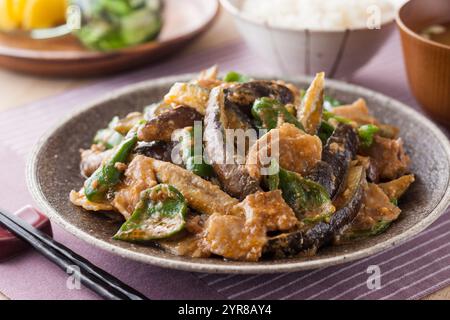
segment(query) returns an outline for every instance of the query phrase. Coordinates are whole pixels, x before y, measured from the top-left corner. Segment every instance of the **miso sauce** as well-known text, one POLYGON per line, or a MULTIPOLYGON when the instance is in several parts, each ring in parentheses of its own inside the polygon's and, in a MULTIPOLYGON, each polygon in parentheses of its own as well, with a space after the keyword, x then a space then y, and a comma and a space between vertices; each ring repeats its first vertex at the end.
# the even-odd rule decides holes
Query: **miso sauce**
POLYGON ((427 39, 446 45, 450 46, 450 21, 442 24, 438 24, 432 25, 426 28, 421 32, 421 36, 425 37, 427 39))

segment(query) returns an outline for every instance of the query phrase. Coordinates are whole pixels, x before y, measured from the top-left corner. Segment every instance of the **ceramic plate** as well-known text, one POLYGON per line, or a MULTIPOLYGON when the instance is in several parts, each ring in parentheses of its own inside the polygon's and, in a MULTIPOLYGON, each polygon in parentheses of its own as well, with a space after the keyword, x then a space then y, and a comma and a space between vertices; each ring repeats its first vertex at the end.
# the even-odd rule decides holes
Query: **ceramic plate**
MULTIPOLYGON (((398 126, 405 143, 405 147, 412 160, 411 170, 416 174, 417 180, 399 204, 402 210, 400 218, 384 234, 351 244, 324 248, 315 256, 253 263, 226 261, 214 258, 204 259, 196 259, 174 256, 155 247, 139 245, 112 240, 111 236, 118 230, 120 223, 105 215, 85 211, 71 204, 68 197, 70 190, 79 188, 84 181, 79 172, 79 148, 89 148, 92 137, 98 128, 104 127, 114 115, 124 116, 131 111, 140 110, 148 104, 159 101, 168 90, 173 82, 191 79, 192 75, 181 77, 153 80, 128 87, 100 100, 86 106, 63 122, 42 138, 33 153, 28 164, 27 177, 30 190, 42 210, 55 222, 77 237, 101 249, 135 260, 163 267, 201 272, 234 273, 264 273, 287 272, 330 266, 369 256, 398 244, 422 231, 440 216, 448 208, 450 197, 450 147, 447 137, 431 122, 407 106, 381 94, 359 87, 331 80, 327 81, 328 93, 346 103, 350 103, 361 97, 367 100, 372 112, 383 122, 398 126)), ((285 79, 306 88, 311 80, 310 78, 285 79)))
POLYGON ((184 46, 190 43, 203 32, 207 30, 217 16, 219 9, 218 1, 206 0, 165 0, 164 21, 163 28, 157 40, 139 45, 111 52, 101 52, 85 49, 72 35, 46 40, 32 40, 27 35, 7 34, 0 33, 0 66, 17 71, 40 75, 55 76, 98 76, 126 70, 151 62, 175 52, 184 46))

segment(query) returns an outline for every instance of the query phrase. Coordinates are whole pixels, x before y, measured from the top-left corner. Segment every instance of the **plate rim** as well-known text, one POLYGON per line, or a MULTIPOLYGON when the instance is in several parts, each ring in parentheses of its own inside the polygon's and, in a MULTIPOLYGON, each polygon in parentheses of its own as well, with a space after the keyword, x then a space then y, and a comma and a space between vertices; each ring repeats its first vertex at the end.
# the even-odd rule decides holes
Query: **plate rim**
MULTIPOLYGON (((391 238, 367 248, 327 258, 309 261, 274 263, 269 265, 255 263, 236 266, 230 261, 230 265, 210 263, 197 263, 194 258, 190 261, 183 261, 136 252, 129 249, 122 248, 106 242, 95 237, 65 221, 46 199, 40 187, 37 175, 37 160, 41 150, 51 136, 63 127, 70 119, 83 113, 101 103, 150 87, 160 86, 192 78, 195 74, 190 73, 148 80, 126 86, 84 104, 51 127, 38 141, 29 155, 26 165, 26 180, 29 191, 39 207, 51 220, 76 237, 93 246, 128 259, 160 267, 193 272, 221 273, 232 274, 259 274, 293 272, 328 267, 369 257, 405 242, 425 229, 438 219, 446 210, 450 203, 450 173, 447 179, 447 184, 444 195, 430 212, 427 217, 407 230, 391 238)), ((447 156, 447 160, 450 164, 450 143, 448 139, 437 125, 420 113, 400 101, 378 92, 364 87, 337 80, 327 79, 327 83, 331 85, 331 89, 344 91, 369 96, 375 96, 380 100, 384 100, 388 103, 393 104, 412 117, 424 124, 436 137, 447 156)), ((281 77, 266 74, 264 75, 255 75, 255 78, 278 78, 288 81, 295 81, 308 82, 312 81, 312 77, 308 76, 281 77)))
POLYGON ((112 51, 111 52, 91 51, 87 49, 83 51, 63 51, 35 50, 31 49, 11 47, 3 44, 0 41, 0 56, 5 58, 22 59, 41 61, 85 61, 106 59, 129 54, 137 54, 153 50, 156 48, 162 48, 191 39, 201 34, 208 29, 211 24, 215 22, 219 15, 220 11, 220 5, 218 0, 204 2, 212 5, 212 14, 205 20, 204 24, 199 26, 188 33, 169 39, 162 41, 152 41, 130 47, 112 51))

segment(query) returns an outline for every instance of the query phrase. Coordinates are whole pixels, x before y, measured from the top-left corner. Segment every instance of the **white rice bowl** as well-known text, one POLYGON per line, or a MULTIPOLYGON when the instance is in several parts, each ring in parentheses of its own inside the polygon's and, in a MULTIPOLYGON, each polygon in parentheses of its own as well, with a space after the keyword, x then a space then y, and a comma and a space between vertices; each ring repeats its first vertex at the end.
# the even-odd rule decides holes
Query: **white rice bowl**
POLYGON ((330 30, 359 29, 368 27, 368 22, 372 23, 374 18, 379 17, 380 26, 381 25, 394 19, 395 13, 395 6, 392 0, 244 0, 241 10, 244 16, 249 19, 262 23, 266 23, 270 26, 291 29, 330 30))

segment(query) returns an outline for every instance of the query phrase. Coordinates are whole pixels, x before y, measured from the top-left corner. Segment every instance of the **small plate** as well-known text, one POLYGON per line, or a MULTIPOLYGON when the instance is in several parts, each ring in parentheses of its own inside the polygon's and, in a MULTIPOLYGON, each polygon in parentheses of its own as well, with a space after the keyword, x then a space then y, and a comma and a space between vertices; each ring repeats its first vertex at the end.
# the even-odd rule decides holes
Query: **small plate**
MULTIPOLYGON (((82 186, 84 181, 79 172, 79 148, 89 148, 92 137, 98 128, 105 127, 114 115, 124 116, 129 112, 139 110, 149 104, 160 100, 174 82, 192 79, 194 75, 187 75, 148 81, 127 87, 109 96, 88 105, 69 117, 41 139, 31 156, 27 170, 27 179, 30 190, 40 207, 51 219, 76 236, 101 249, 135 260, 163 267, 201 272, 230 273, 265 273, 288 272, 330 266, 366 257, 396 245, 419 233, 437 219, 449 207, 450 197, 450 145, 447 138, 431 121, 405 105, 386 96, 364 88, 336 81, 327 80, 327 90, 329 94, 346 103, 350 103, 361 97, 367 100, 372 112, 383 122, 398 126, 401 130, 401 136, 405 143, 405 147, 412 160, 411 170, 416 174, 417 179, 400 203, 402 213, 399 219, 384 234, 347 245, 325 247, 315 256, 252 263, 229 261, 214 258, 204 259, 195 259, 175 256, 152 246, 146 246, 117 241, 111 239, 120 226, 119 222, 103 214, 87 212, 71 204, 69 200, 69 192, 82 186)), ((311 78, 301 77, 286 80, 305 88, 311 83, 311 78)))
POLYGON ((126 70, 148 63, 177 51, 207 30, 219 13, 219 3, 214 0, 165 0, 164 25, 158 40, 112 52, 91 51, 83 47, 74 36, 70 35, 58 38, 43 40, 33 40, 25 33, 18 33, 10 34, 0 33, 0 67, 22 72, 46 76, 65 76, 76 77, 99 76, 126 70))

